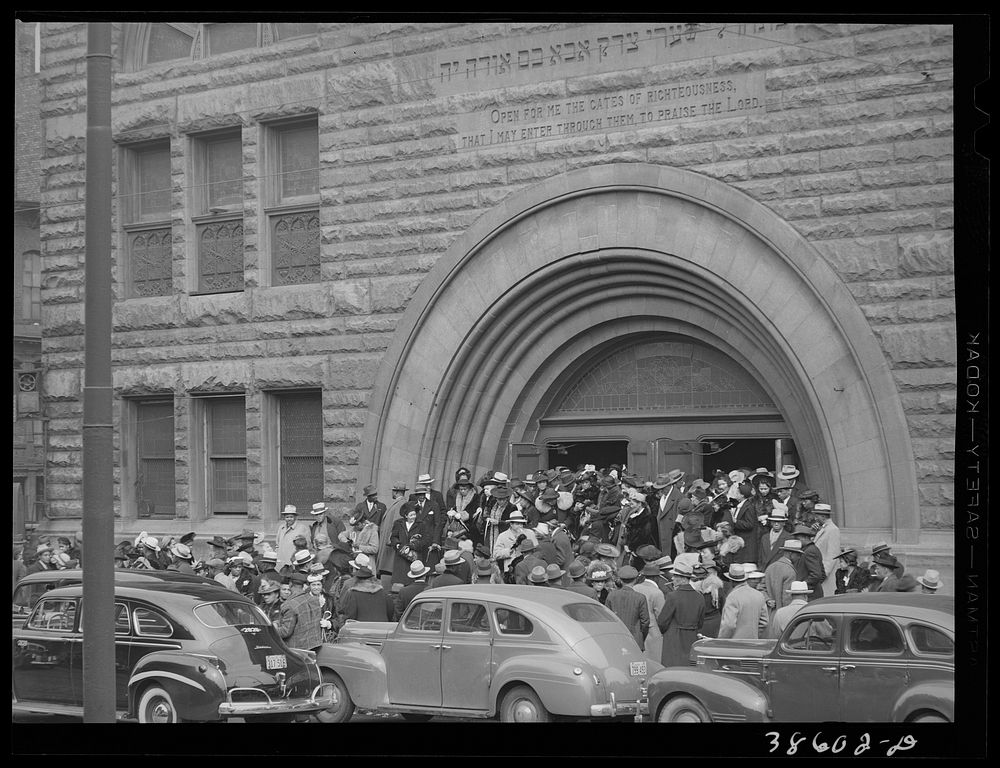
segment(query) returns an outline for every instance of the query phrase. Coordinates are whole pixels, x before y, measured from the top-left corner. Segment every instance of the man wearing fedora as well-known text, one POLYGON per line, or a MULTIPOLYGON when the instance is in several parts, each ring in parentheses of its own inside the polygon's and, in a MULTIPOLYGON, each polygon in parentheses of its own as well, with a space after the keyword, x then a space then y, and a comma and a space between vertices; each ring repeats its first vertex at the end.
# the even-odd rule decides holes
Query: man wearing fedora
POLYGON ((916 580, 920 586, 920 593, 925 594, 937 594, 943 585, 938 571, 933 569, 928 569, 923 576, 917 577, 916 580))
POLYGON ((392 541, 392 533, 395 522, 401 517, 407 489, 405 483, 400 482, 394 484, 391 491, 392 498, 384 513, 379 529, 380 548, 376 562, 376 570, 384 589, 390 592, 394 582, 392 577, 396 555, 396 550, 392 541))
POLYGON ((801 557, 801 542, 793 538, 784 541, 778 551, 778 557, 766 567, 764 581, 768 608, 772 613, 786 605, 790 598, 786 590, 791 583, 796 580, 796 572, 793 558, 801 557))
POLYGON ((386 512, 386 505, 378 500, 378 492, 375 485, 370 484, 364 487, 363 491, 364 499, 355 506, 352 511, 351 517, 361 517, 372 522, 379 527, 386 512))
POLYGON ((433 489, 434 478, 429 474, 420 474, 415 484, 415 491, 410 497, 408 504, 417 511, 417 522, 421 524, 424 531, 424 542, 426 549, 424 556, 424 563, 433 568, 441 558, 441 544, 446 518, 444 510, 444 499, 440 492, 433 489))
POLYGON ((311 530, 307 523, 299 520, 296 507, 290 504, 286 504, 281 514, 282 521, 277 526, 275 549, 278 554, 279 567, 290 564, 292 556, 296 550, 294 541, 297 536, 304 536, 307 540, 311 540, 311 530))
POLYGON ((457 572, 458 568, 464 564, 464 559, 461 555, 460 551, 456 549, 445 550, 445 552, 440 564, 445 566, 445 572, 434 579, 434 587, 453 586, 458 586, 467 583, 457 572))
POLYGON ((395 601, 393 595, 383 589, 380 583, 374 580, 372 572, 368 566, 360 566, 354 571, 355 582, 347 591, 344 596, 341 610, 344 620, 351 620, 377 622, 386 622, 391 621, 395 611, 395 601))
POLYGON ((504 573, 505 579, 508 583, 521 584, 529 584, 528 577, 534 568, 539 567, 544 568, 548 563, 538 555, 535 539, 527 537, 519 541, 513 554, 506 562, 507 567, 504 573))
POLYGON ((813 526, 816 531, 813 542, 820 552, 822 556, 823 567, 826 574, 823 584, 823 595, 829 595, 835 594, 836 586, 836 575, 837 559, 841 550, 841 542, 840 529, 832 521, 832 507, 826 503, 816 503, 813 508, 815 519, 815 525, 813 526))
POLYGON ((581 560, 573 560, 568 567, 567 572, 570 582, 565 588, 570 591, 589 597, 596 600, 597 598, 597 593, 591 586, 586 583, 587 567, 581 560))
POLYGON ((804 581, 793 581, 784 590, 788 597, 786 604, 776 610, 773 616, 768 630, 767 637, 775 639, 780 638, 788 624, 797 612, 808 603, 807 598, 811 590, 804 581))
MULTIPOLYGON (((504 474, 502 484, 495 479, 484 488, 481 504, 476 510, 472 517, 473 540, 486 546, 497 560, 497 547, 510 549, 513 540, 521 531, 511 537, 504 535, 509 533, 515 522, 519 522, 522 527, 527 523, 527 519, 511 500, 511 492, 506 483, 507 478, 504 474)), ((535 538, 532 532, 530 537, 535 538)))
POLYGON ((194 575, 193 565, 194 557, 189 546, 179 542, 171 545, 169 551, 172 562, 167 569, 191 575, 194 575))
POLYGON ((823 565, 823 555, 813 542, 815 532, 811 526, 800 523, 795 526, 792 536, 801 543, 802 555, 795 564, 797 580, 805 582, 812 590, 808 599, 810 601, 824 596, 823 583, 826 579, 826 575, 823 565))
POLYGON ((900 562, 892 555, 886 552, 880 552, 873 557, 876 585, 878 586, 870 587, 869 591, 878 592, 891 592, 898 591, 898 584, 901 577, 897 577, 896 572, 900 562))
POLYGON ((275 625, 279 635, 292 647, 307 650, 318 650, 323 641, 321 622, 323 618, 323 611, 317 601, 311 598, 307 588, 308 576, 304 573, 296 572, 288 575, 291 592, 290 597, 283 602, 279 610, 278 620, 275 625))
POLYGON ((258 587, 257 601, 267 617, 271 620, 272 624, 278 621, 280 614, 281 602, 279 598, 281 585, 278 581, 269 579, 262 579, 258 587))
POLYGON ((788 516, 787 507, 780 502, 774 501, 772 510, 766 519, 770 528, 761 534, 758 546, 757 561, 766 572, 768 567, 782 556, 782 545, 792 536, 785 528, 788 516))
POLYGON ((363 516, 352 516, 348 521, 350 528, 342 534, 351 545, 352 555, 362 552, 372 558, 376 558, 379 550, 378 525, 370 519, 363 516))
POLYGON ((779 487, 788 492, 779 494, 779 499, 788 509, 791 517, 797 509, 802 493, 805 489, 804 480, 800 471, 794 464, 785 464, 776 474, 776 493, 779 487))
POLYGON ((410 568, 406 575, 406 584, 401 588, 396 597, 392 621, 399 621, 411 601, 418 595, 427 588, 427 575, 431 572, 431 568, 427 567, 419 560, 415 560, 410 563, 410 568))
POLYGON ((665 666, 685 666, 690 664, 689 657, 691 645, 695 642, 703 626, 705 611, 705 600, 702 593, 695 590, 691 584, 695 572, 688 562, 682 561, 674 564, 670 572, 674 587, 665 597, 663 606, 656 618, 657 625, 662 635, 662 648, 661 663, 665 666))
POLYGON ((605 605, 616 614, 630 631, 641 649, 645 650, 645 641, 649 631, 650 618, 647 601, 644 595, 634 590, 634 584, 639 575, 637 570, 629 565, 619 568, 618 575, 622 585, 619 589, 611 590, 606 599, 605 605))
POLYGON ((743 564, 735 563, 730 567, 727 578, 735 584, 725 600, 719 631, 719 638, 750 639, 757 639, 764 635, 770 619, 764 595, 747 583, 747 574, 743 564))
POLYGON ((677 506, 684 494, 682 482, 685 476, 684 472, 679 469, 673 469, 666 473, 658 475, 654 481, 652 487, 656 492, 656 499, 651 509, 655 514, 657 533, 657 545, 664 554, 670 553, 671 557, 676 557, 677 552, 673 542, 674 528, 678 513, 677 506))

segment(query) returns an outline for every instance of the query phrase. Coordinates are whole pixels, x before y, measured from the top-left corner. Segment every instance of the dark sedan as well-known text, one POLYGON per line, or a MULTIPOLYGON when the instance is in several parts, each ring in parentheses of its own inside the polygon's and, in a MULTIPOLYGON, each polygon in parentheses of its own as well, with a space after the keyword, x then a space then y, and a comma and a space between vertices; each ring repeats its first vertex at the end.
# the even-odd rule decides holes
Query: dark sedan
MULTIPOLYGON (((259 608, 250 600, 218 585, 165 576, 118 581, 115 587, 116 706, 119 718, 150 722, 217 721, 240 716, 248 721, 304 718, 332 706, 332 686, 323 684, 314 653, 288 647, 259 608)), ((23 625, 12 630, 12 696, 14 713, 82 714, 83 692, 82 584, 49 589, 38 597, 23 625)))
POLYGON ((649 712, 658 722, 954 722, 954 597, 920 594, 888 593, 839 595, 815 600, 796 612, 779 640, 704 639, 695 643, 690 652, 695 666, 668 666, 649 680, 649 712))

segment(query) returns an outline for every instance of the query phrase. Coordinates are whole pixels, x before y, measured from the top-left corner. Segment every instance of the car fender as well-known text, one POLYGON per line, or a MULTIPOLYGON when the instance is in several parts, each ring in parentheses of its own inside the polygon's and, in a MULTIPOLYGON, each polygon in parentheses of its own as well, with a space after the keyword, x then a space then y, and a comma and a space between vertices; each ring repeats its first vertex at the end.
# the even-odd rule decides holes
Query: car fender
POLYGON ((182 719, 204 721, 221 719, 217 708, 226 698, 227 684, 223 673, 204 657, 172 651, 150 653, 143 657, 132 671, 128 685, 128 709, 130 717, 138 717, 137 709, 142 690, 152 683, 164 688, 171 696, 178 714, 182 719))
POLYGON ((355 705, 364 708, 374 708, 388 704, 387 678, 385 660, 379 650, 363 643, 349 642, 323 644, 317 654, 317 662, 321 670, 326 669, 334 672, 343 680, 355 705))
POLYGON ((491 686, 491 698, 492 713, 498 711, 501 693, 512 683, 521 683, 532 688, 539 697, 546 709, 553 714, 589 717, 591 703, 607 703, 606 695, 599 690, 592 677, 593 671, 583 662, 564 661, 547 654, 543 655, 520 655, 512 657, 501 664, 494 674, 491 686), (580 674, 574 673, 574 669, 582 670, 580 674))
POLYGON ((905 690, 899 698, 893 708, 892 717, 892 722, 904 722, 913 714, 922 710, 931 710, 939 713, 951 722, 954 722, 954 705, 955 689, 953 681, 943 680, 934 680, 921 683, 905 690))
POLYGON ((735 721, 760 722, 769 721, 769 703, 766 695, 759 687, 734 675, 701 671, 693 667, 669 667, 653 675, 648 681, 649 711, 651 718, 655 720, 661 706, 669 698, 678 694, 691 695, 703 704, 715 720, 726 722, 735 721))

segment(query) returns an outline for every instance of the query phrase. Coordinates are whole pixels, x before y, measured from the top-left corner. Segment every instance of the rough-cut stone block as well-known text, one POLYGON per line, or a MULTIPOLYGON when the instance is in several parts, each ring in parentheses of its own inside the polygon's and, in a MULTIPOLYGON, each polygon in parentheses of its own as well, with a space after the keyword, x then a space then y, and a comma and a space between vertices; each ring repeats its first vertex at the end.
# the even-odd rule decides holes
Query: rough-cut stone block
POLYGON ((331 361, 328 368, 328 387, 340 390, 347 389, 370 388, 373 384, 378 365, 378 360, 369 358, 338 358, 331 361))
POLYGON ((421 279, 407 276, 398 278, 376 279, 371 279, 371 312, 395 312, 404 310, 421 279))
POLYGON ((835 171, 861 168, 876 165, 882 165, 893 162, 893 148, 889 146, 866 146, 843 149, 824 149, 820 151, 820 170, 825 171, 835 171))
POLYGON ((893 367, 955 365, 957 357, 955 327, 950 324, 912 324, 904 326, 880 327, 875 329, 883 348, 893 367))

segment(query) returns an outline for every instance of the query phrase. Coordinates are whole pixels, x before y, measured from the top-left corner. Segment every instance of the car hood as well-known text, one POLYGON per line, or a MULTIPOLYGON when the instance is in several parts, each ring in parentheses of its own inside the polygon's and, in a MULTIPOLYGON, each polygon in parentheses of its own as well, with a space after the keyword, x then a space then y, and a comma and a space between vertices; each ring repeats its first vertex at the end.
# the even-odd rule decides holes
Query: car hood
POLYGON ((701 656, 706 656, 732 658, 761 658, 771 652, 777 641, 773 639, 709 639, 696 641, 691 648, 691 659, 701 656))
POLYGON ((218 638, 210 644, 210 651, 223 662, 227 683, 231 687, 262 687, 274 698, 273 690, 281 688, 275 678, 277 672, 284 672, 286 677, 286 689, 278 696, 295 695, 306 695, 319 681, 314 664, 285 644, 278 635, 273 626, 255 625, 241 625, 224 629, 218 638))

